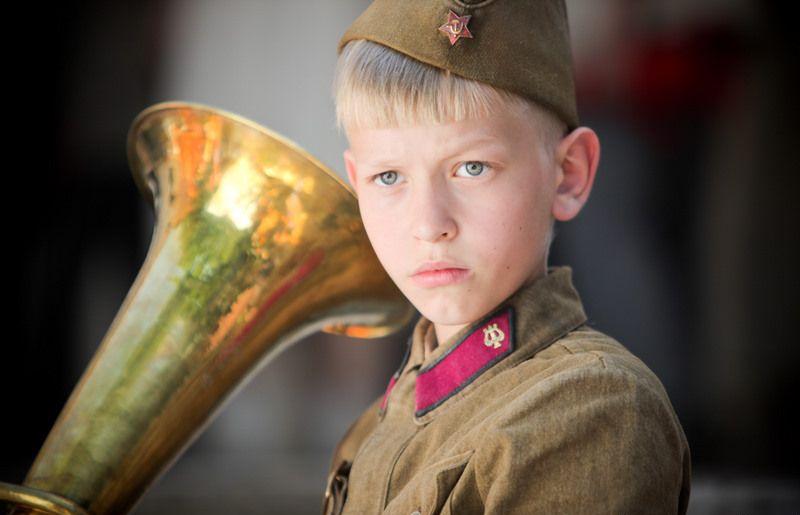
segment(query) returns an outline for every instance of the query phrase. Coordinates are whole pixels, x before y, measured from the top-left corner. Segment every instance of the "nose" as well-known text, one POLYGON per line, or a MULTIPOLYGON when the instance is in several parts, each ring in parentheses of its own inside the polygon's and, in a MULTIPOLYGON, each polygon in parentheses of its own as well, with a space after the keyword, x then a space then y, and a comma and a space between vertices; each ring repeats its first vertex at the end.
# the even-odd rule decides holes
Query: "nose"
POLYGON ((456 222, 452 212, 451 200, 444 189, 434 184, 427 184, 413 192, 415 199, 411 204, 412 210, 411 215, 413 222, 413 235, 417 239, 431 243, 441 241, 452 240, 456 235, 458 230, 456 222))

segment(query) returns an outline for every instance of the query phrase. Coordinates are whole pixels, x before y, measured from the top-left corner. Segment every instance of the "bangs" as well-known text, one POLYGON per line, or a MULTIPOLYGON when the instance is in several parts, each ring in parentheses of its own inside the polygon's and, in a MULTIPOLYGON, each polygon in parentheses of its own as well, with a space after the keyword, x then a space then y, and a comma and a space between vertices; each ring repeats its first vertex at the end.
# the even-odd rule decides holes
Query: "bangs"
POLYGON ((531 103, 519 96, 477 81, 467 79, 416 60, 382 45, 363 39, 350 41, 343 49, 337 63, 332 92, 336 108, 336 122, 338 130, 381 128, 439 124, 481 118, 511 107, 514 112, 523 112, 533 107, 531 103))

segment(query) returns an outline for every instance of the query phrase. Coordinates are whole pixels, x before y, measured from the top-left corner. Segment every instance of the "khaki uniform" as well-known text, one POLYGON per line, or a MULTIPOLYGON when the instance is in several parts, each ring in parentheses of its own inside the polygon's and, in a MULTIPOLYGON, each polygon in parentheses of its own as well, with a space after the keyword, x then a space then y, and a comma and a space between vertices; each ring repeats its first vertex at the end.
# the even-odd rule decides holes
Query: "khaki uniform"
POLYGON ((614 339, 586 325, 586 317, 568 267, 550 267, 547 275, 523 287, 486 317, 467 328, 425 357, 425 338, 435 338, 431 322, 422 317, 416 325, 404 359, 385 392, 355 422, 334 452, 323 508, 324 513, 364 514, 583 513, 685 513, 689 499, 691 467, 688 442, 662 384, 649 368, 614 339))

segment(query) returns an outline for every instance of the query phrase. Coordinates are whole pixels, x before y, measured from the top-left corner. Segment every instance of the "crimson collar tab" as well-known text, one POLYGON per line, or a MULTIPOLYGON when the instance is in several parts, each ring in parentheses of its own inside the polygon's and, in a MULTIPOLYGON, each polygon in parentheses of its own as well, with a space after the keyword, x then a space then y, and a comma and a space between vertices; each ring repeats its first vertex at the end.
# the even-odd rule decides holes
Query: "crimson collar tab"
POLYGON ((420 417, 432 410, 463 389, 484 372, 513 351, 515 347, 514 308, 510 306, 505 306, 484 318, 467 334, 434 362, 420 369, 416 381, 415 398, 416 396, 415 416, 420 417))

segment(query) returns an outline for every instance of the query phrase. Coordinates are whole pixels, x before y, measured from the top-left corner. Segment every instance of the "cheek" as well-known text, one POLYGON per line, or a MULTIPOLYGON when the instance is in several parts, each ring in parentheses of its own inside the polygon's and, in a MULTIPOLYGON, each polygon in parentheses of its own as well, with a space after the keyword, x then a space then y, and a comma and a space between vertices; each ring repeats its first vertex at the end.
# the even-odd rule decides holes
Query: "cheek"
POLYGON ((506 197, 504 201, 482 206, 482 209, 474 211, 472 215, 472 224, 476 229, 474 237, 476 243, 486 257, 505 269, 514 268, 531 256, 537 248, 541 246, 547 233, 548 211, 542 200, 529 193, 522 192, 506 197))
POLYGON ((397 247, 402 240, 398 236, 400 225, 397 219, 392 217, 389 211, 366 200, 359 199, 359 207, 363 223, 371 244, 383 266, 391 275, 397 263, 402 254, 397 247))
POLYGON ((515 253, 521 252, 530 247, 535 231, 535 225, 530 209, 514 209, 514 206, 507 206, 504 210, 495 214, 493 223, 484 229, 492 236, 487 240, 492 242, 491 249, 496 259, 503 261, 509 261, 515 253))

